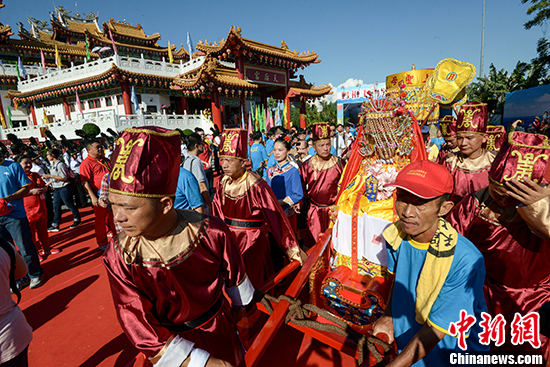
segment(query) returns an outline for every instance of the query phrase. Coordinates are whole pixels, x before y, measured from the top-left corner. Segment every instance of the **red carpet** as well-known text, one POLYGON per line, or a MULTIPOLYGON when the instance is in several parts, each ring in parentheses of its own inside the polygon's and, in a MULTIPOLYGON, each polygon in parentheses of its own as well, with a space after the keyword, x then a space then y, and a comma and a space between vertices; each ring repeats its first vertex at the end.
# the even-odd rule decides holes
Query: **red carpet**
MULTIPOLYGON (((106 272, 101 261, 101 254, 95 242, 92 208, 81 209, 83 224, 75 229, 68 229, 73 217, 68 211, 64 214, 60 233, 50 233, 51 246, 61 249, 61 253, 49 256, 42 264, 47 282, 40 288, 31 290, 27 288, 23 290, 20 306, 34 331, 34 336, 29 348, 29 366, 36 367, 81 366, 85 367, 104 366, 131 366, 137 353, 136 349, 129 343, 117 320, 111 298, 106 272)), ((354 359, 330 348, 284 325, 261 361, 260 366, 356 366, 354 359)))

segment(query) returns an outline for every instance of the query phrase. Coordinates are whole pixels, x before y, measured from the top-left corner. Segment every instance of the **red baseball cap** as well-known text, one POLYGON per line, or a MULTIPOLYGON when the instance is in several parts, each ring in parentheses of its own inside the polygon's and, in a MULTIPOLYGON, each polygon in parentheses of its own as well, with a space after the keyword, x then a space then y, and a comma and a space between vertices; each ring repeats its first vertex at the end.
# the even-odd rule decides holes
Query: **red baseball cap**
POLYGON ((424 199, 429 199, 452 193, 454 186, 452 177, 446 168, 436 163, 426 160, 420 160, 410 164, 400 171, 395 182, 387 186, 396 187, 408 191, 414 195, 424 199))

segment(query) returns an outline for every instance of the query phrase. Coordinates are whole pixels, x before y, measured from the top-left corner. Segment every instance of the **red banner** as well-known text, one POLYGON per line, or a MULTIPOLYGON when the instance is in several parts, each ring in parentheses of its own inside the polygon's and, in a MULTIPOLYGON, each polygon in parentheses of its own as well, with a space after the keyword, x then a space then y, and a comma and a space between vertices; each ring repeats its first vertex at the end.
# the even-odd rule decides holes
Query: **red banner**
POLYGON ((245 66, 245 78, 254 83, 265 84, 277 85, 282 86, 286 86, 286 73, 281 71, 271 71, 263 69, 245 66))

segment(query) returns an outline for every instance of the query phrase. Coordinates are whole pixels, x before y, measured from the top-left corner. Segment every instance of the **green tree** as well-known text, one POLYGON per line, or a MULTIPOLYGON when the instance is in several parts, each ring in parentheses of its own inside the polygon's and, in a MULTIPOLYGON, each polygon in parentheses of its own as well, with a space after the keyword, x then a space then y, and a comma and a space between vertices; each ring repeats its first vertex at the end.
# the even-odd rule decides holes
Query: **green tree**
POLYGON ((532 5, 528 8, 527 13, 529 16, 534 14, 534 18, 530 20, 524 24, 525 29, 529 29, 535 26, 542 25, 544 21, 550 18, 550 1, 546 0, 521 0, 523 4, 530 2, 532 5))

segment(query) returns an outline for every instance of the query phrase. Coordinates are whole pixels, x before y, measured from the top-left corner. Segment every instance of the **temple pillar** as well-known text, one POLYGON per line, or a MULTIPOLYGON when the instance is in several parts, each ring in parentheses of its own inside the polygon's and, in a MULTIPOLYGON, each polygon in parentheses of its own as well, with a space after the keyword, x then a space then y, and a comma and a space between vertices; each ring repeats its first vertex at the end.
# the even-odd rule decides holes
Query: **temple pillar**
POLYGON ((236 58, 236 65, 238 76, 239 79, 244 80, 244 60, 242 55, 240 53, 236 58))
POLYGON ((65 116, 65 121, 69 121, 71 119, 70 116, 71 116, 70 107, 65 96, 63 96, 63 101, 65 116))
POLYGON ((182 113, 187 114, 189 114, 189 110, 188 97, 187 97, 184 95, 182 95, 181 99, 182 113))
POLYGON ((306 100, 304 97, 301 102, 300 111, 300 128, 304 129, 307 127, 306 112, 306 100))
POLYGON ((33 123, 35 126, 38 125, 36 115, 34 103, 34 101, 31 101, 30 105, 31 113, 33 121, 33 123))
POLYGON ((128 81, 122 81, 121 84, 122 93, 124 109, 126 115, 132 115, 133 113, 132 105, 131 101, 130 90, 128 81))
POLYGON ((218 91, 214 89, 214 90, 211 91, 211 103, 212 119, 214 124, 218 127, 220 131, 223 131, 222 121, 220 97, 218 91))

